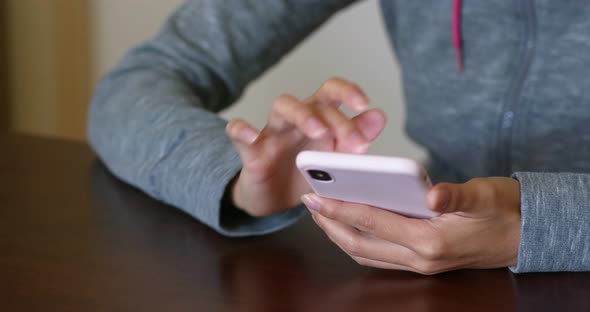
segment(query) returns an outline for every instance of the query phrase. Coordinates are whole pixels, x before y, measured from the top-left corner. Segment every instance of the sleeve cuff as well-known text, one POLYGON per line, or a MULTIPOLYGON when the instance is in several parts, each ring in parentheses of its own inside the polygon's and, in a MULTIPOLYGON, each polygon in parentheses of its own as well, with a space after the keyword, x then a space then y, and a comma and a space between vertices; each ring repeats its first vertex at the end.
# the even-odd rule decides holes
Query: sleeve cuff
POLYGON ((566 173, 541 173, 517 172, 511 176, 520 182, 521 196, 521 233, 517 265, 509 268, 514 273, 539 272, 574 271, 590 271, 590 265, 590 212, 590 175, 566 173))

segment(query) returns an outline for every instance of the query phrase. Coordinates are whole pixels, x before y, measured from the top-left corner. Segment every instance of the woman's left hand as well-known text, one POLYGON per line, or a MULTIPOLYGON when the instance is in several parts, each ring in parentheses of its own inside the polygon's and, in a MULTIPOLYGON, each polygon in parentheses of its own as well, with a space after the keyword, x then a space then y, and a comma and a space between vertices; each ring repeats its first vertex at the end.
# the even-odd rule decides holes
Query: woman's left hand
POLYGON ((520 186, 518 181, 508 178, 493 177, 473 179, 463 184, 440 183, 428 191, 427 200, 429 208, 442 214, 431 219, 413 219, 370 206, 322 198, 314 194, 307 194, 302 197, 303 201, 312 213, 313 219, 322 228, 329 238, 358 263, 362 265, 379 268, 412 271, 424 274, 433 274, 463 268, 496 268, 516 265, 520 235, 520 186))

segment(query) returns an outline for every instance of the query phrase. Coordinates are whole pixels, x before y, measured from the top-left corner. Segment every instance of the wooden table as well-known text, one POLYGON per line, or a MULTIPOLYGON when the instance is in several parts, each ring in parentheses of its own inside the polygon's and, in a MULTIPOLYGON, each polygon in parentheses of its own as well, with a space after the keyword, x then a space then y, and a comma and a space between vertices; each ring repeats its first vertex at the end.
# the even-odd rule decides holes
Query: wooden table
POLYGON ((529 274, 516 276, 505 270, 461 271, 431 276, 400 272, 376 270, 358 266, 327 240, 308 218, 296 225, 279 233, 259 238, 237 239, 224 238, 178 210, 152 200, 139 191, 115 179, 101 164, 87 146, 63 141, 5 134, 0 137, 0 311, 397 311, 543 311, 547 310, 590 311, 590 273, 529 274))

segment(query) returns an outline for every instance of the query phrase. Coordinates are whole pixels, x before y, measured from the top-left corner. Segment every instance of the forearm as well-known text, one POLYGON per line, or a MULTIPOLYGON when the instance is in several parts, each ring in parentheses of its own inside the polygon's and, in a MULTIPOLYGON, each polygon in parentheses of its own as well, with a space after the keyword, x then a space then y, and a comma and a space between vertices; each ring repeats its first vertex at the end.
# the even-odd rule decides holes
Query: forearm
POLYGON ((290 49, 338 9, 352 1, 243 1, 190 0, 170 18, 160 34, 152 40, 131 51, 116 69, 103 79, 97 89, 89 114, 89 140, 98 155, 114 174, 156 198, 180 208, 226 235, 245 235, 266 233, 285 226, 302 214, 300 209, 269 218, 249 219, 240 217, 241 223, 227 221, 225 227, 221 214, 221 200, 226 186, 241 168, 239 157, 224 132, 226 122, 215 114, 238 98, 248 83, 277 61, 290 49))

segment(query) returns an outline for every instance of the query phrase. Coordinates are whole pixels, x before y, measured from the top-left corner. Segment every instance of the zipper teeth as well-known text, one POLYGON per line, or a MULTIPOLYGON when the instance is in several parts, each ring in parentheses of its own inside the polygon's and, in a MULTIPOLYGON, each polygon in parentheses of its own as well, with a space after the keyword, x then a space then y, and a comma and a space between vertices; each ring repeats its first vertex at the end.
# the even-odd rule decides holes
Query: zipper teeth
POLYGON ((512 170, 511 157, 512 138, 514 126, 514 121, 516 118, 520 99, 524 86, 533 58, 536 45, 537 35, 537 19, 535 9, 535 0, 521 0, 522 10, 527 19, 527 22, 524 30, 525 40, 522 49, 522 55, 521 64, 512 82, 503 108, 498 127, 498 157, 497 162, 500 173, 505 176, 510 175, 512 170))

